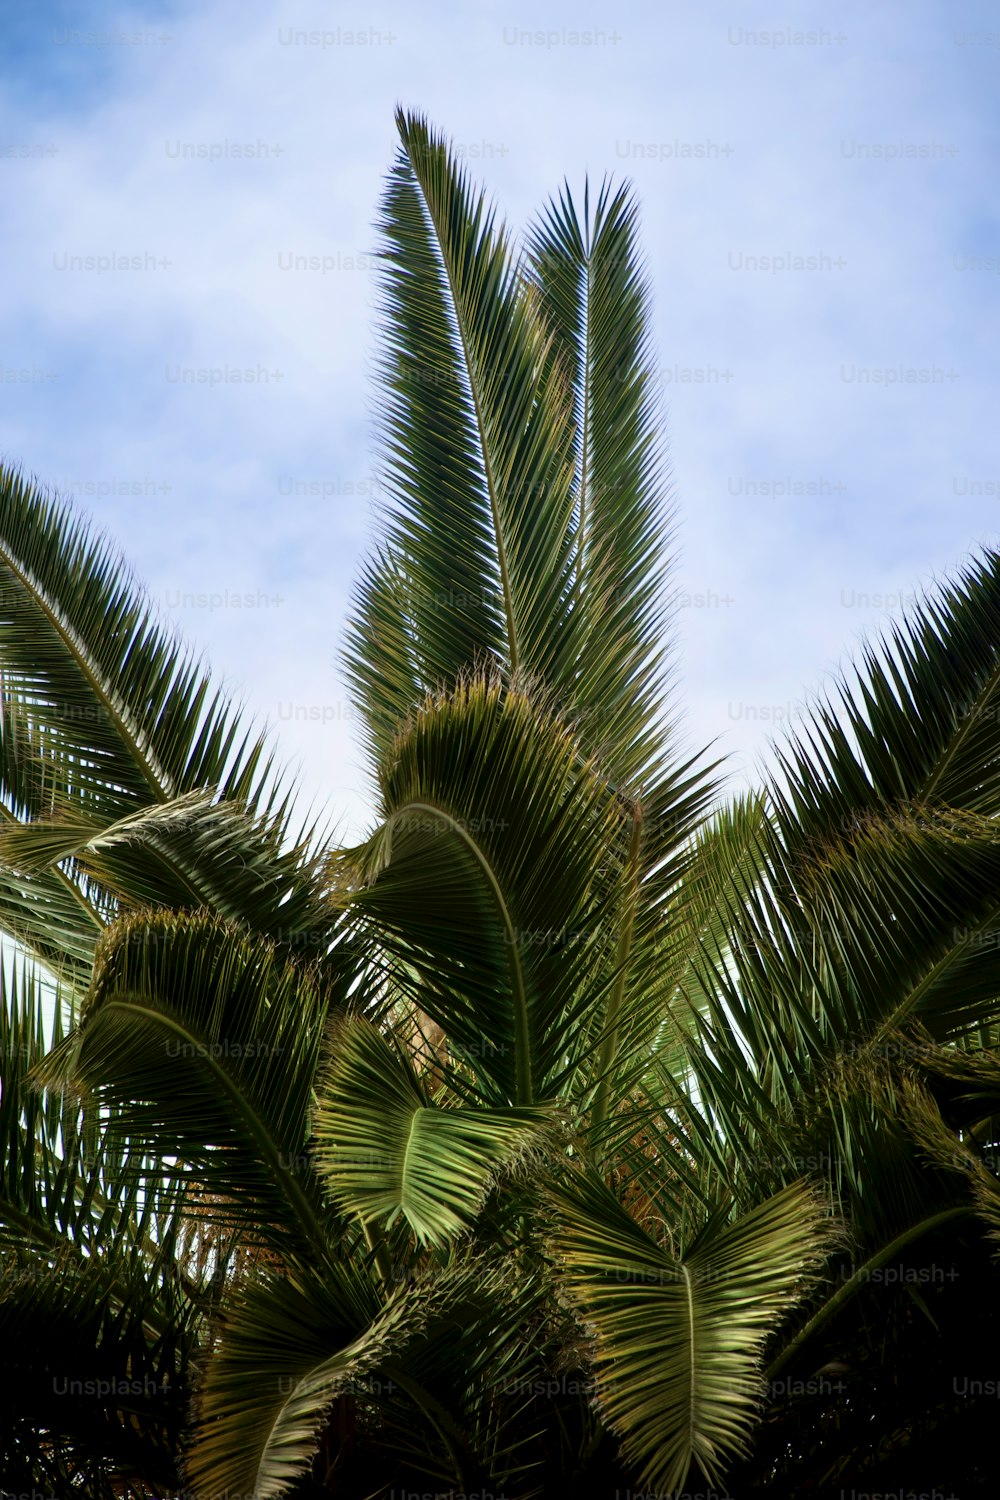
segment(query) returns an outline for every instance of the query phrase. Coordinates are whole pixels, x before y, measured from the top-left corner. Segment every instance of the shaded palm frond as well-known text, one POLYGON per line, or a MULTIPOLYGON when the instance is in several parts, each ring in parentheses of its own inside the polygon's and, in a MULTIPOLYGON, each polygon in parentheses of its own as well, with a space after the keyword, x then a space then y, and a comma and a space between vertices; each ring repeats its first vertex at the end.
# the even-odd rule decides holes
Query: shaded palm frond
POLYGON ((34 1070, 43 1084, 76 1087, 109 1111, 103 1129, 114 1138, 123 1138, 161 1164, 174 1158, 188 1185, 186 1211, 210 1223, 235 1225, 252 1241, 271 1245, 281 1253, 304 1243, 320 1248, 326 1244, 331 1221, 306 1146, 310 1132, 312 1089, 329 998, 302 966, 282 957, 273 945, 215 917, 165 913, 122 918, 104 939, 78 1028, 34 1070))

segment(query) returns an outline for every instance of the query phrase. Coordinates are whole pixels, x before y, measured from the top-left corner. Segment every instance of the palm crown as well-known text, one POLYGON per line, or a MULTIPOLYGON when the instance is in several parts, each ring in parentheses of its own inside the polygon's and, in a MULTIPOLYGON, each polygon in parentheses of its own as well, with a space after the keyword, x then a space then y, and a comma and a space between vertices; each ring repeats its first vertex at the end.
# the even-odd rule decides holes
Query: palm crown
POLYGON ((1000 1232, 1000 1201, 989 1157, 998 1084, 1000 861, 1000 557, 990 552, 911 615, 785 749, 771 786, 723 806, 711 770, 678 754, 667 690, 664 475, 635 204, 625 188, 553 200, 519 251, 427 123, 399 113, 400 150, 383 199, 380 448, 390 501, 380 544, 362 572, 344 651, 376 788, 376 826, 360 848, 330 850, 319 828, 294 829, 291 794, 258 738, 161 627, 107 545, 13 473, 4 472, 0 517, 0 919, 17 952, 4 969, 0 1323, 8 1349, 4 1477, 101 1495, 386 1495, 400 1482, 530 1497, 571 1481, 607 1495, 621 1482, 669 1490, 722 1478, 760 1437, 781 1371, 820 1367, 878 1272, 944 1239, 986 1278, 985 1235, 1000 1232))

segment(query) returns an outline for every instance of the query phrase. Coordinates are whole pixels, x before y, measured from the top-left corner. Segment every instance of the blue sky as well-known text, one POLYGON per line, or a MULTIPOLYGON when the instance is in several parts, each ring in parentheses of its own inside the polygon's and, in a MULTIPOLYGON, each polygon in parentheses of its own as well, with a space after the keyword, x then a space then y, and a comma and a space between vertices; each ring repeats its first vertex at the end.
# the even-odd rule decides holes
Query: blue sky
POLYGON ((347 834, 366 824, 365 782, 336 660, 351 589, 379 501, 372 438, 376 322, 372 222, 394 147, 394 105, 419 108, 448 133, 512 224, 522 227, 563 179, 630 177, 640 200, 655 307, 655 337, 676 506, 677 688, 691 750, 717 736, 738 785, 756 776, 772 733, 920 589, 953 570, 1000 531, 1000 377, 996 353, 1000 290, 1000 15, 986 3, 853 4, 761 8, 712 3, 530 6, 199 2, 118 7, 7 4, 0 60, 0 167, 5 304, 0 454, 77 501, 116 541, 160 608, 274 732, 305 786, 347 834))

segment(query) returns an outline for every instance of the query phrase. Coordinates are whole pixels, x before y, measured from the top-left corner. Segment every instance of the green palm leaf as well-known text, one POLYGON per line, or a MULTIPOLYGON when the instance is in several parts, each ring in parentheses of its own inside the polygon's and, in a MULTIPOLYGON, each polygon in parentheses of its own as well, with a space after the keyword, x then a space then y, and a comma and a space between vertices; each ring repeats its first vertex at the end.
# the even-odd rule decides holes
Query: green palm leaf
POLYGON ((0 977, 0 1336, 5 1352, 0 1382, 0 1466, 5 1483, 45 1483, 68 1492, 82 1481, 101 1500, 119 1493, 108 1477, 117 1472, 139 1475, 162 1490, 177 1484, 176 1454, 185 1417, 187 1372, 199 1330, 205 1260, 181 1219, 179 1184, 161 1170, 141 1188, 142 1173, 152 1165, 128 1143, 116 1148, 74 1097, 40 1092, 32 1083, 32 1072, 62 1035, 60 999, 41 985, 30 967, 15 966, 0 977))
POLYGON ((611 1427, 622 1436, 624 1456, 638 1467, 641 1483, 662 1491, 681 1490, 696 1464, 699 1474, 716 1483, 730 1457, 744 1449, 763 1395, 760 1355, 776 1322, 794 1308, 823 1264, 834 1234, 823 1202, 804 1183, 794 1184, 737 1221, 710 1220, 693 1242, 679 1250, 658 1243, 640 1228, 598 1178, 578 1175, 554 1193, 558 1216, 551 1240, 562 1284, 592 1335, 599 1407, 611 1427))
POLYGON ((473 1358, 459 1364, 459 1385, 469 1379, 473 1365, 502 1357, 512 1293, 516 1285, 524 1308, 531 1308, 532 1292, 514 1279, 508 1264, 469 1259, 400 1287, 381 1305, 372 1280, 357 1260, 349 1267, 332 1264, 251 1285, 227 1311, 225 1330, 198 1397, 200 1423, 187 1469, 196 1492, 252 1495, 258 1500, 284 1495, 307 1467, 340 1408, 356 1432, 358 1408, 374 1413, 379 1424, 368 1437, 368 1481, 375 1465, 392 1475, 392 1452, 385 1452, 382 1422, 399 1419, 404 1402, 411 1444, 423 1428, 425 1462, 433 1451, 450 1466, 453 1485, 461 1485, 480 1462, 459 1401, 445 1404, 441 1371, 455 1372, 455 1353, 465 1345, 473 1358))
POLYGON ((373 1280, 361 1263, 344 1266, 325 1257, 312 1271, 294 1268, 282 1278, 265 1277, 245 1287, 226 1310, 223 1334, 198 1394, 199 1427, 188 1463, 189 1479, 196 1493, 245 1495, 265 1500, 282 1495, 303 1471, 316 1448, 319 1424, 341 1388, 364 1377, 385 1358, 399 1314, 379 1323, 380 1302, 373 1280))
POLYGON ((189 1184, 187 1211, 213 1224, 230 1224, 283 1252, 302 1243, 325 1247, 331 1217, 305 1149, 310 1131, 311 1090, 329 997, 303 967, 282 958, 274 946, 212 916, 161 914, 125 917, 109 933, 101 949, 78 1029, 35 1070, 42 1083, 78 1087, 111 1111, 105 1129, 160 1161, 174 1157, 189 1184))
MULTIPOLYGON (((82 997, 89 982, 96 945, 105 928, 107 917, 91 892, 65 874, 61 869, 45 870, 36 875, 21 874, 0 868, 0 929, 22 950, 38 961, 68 997, 82 997)), ((0 829, 11 824, 0 814, 0 829)))
POLYGON ((990 550, 964 570, 956 582, 942 587, 909 612, 906 622, 894 626, 886 641, 864 648, 864 670, 842 680, 836 690, 842 714, 830 703, 817 705, 807 729, 785 747, 780 758, 787 786, 774 796, 783 832, 797 846, 805 840, 842 836, 897 808, 944 806, 994 817, 1000 809, 1000 553, 990 550))
POLYGON ((582 224, 568 186, 549 206, 530 238, 530 268, 572 392, 574 427, 574 609, 579 616, 571 700, 584 745, 597 749, 614 776, 627 784, 645 778, 664 755, 664 701, 665 543, 669 534, 659 432, 662 416, 657 404, 649 336, 649 293, 637 244, 637 207, 628 189, 603 185, 591 219, 586 189, 582 224))
POLYGON ((317 1165, 340 1209, 359 1214, 365 1223, 404 1216, 421 1244, 442 1247, 471 1225, 498 1170, 524 1155, 548 1117, 549 1111, 444 1107, 433 1103, 409 1061, 366 1020, 350 1017, 336 1028, 331 1044, 334 1060, 319 1099, 315 1129, 317 1165))
POLYGON ((13 471, 0 470, 0 659, 6 703, 17 715, 17 726, 4 748, 5 794, 34 817, 47 812, 47 794, 70 796, 79 804, 123 816, 137 807, 209 785, 219 786, 227 797, 278 810, 274 792, 261 804, 272 768, 263 741, 242 731, 237 716, 188 654, 162 629, 114 551, 57 501, 46 499, 13 471), (44 751, 47 776, 35 772, 34 763, 44 751))
POLYGON ((310 834, 288 839, 289 795, 281 789, 263 737, 251 734, 191 656, 158 622, 152 608, 110 547, 62 504, 45 498, 15 473, 0 471, 0 926, 79 994, 87 981, 99 933, 121 906, 211 907, 230 919, 246 921, 301 949, 322 953, 331 919, 310 834))
POLYGON ((424 693, 456 679, 461 672, 494 659, 510 670, 558 680, 557 660, 566 650, 569 621, 571 438, 561 374, 552 356, 548 333, 484 196, 474 193, 446 144, 420 117, 398 112, 401 148, 384 201, 380 223, 385 267, 382 443, 391 509, 386 537, 387 561, 369 572, 348 637, 347 666, 377 761, 385 757, 398 724, 424 693), (407 627, 402 635, 390 616, 397 607, 407 627))
POLYGON ((671 800, 669 814, 652 817, 654 826, 647 834, 644 820, 642 851, 648 870, 636 889, 634 927, 627 968, 620 977, 621 999, 615 1048, 607 1048, 606 1016, 594 1018, 604 1028, 593 1035, 593 1048, 583 1061, 589 1086, 597 1091, 590 1129, 593 1142, 627 1139, 639 1117, 632 1106, 637 1088, 651 1089, 655 1097, 666 1072, 683 1078, 692 1017, 708 1010, 715 992, 699 964, 703 950, 725 955, 728 942, 727 920, 756 882, 767 859, 762 835, 768 818, 763 800, 755 796, 736 800, 702 824, 679 854, 675 844, 697 820, 708 792, 699 777, 685 804, 671 800))
POLYGON ((399 741, 383 780, 384 824, 353 860, 365 885, 351 898, 351 908, 412 981, 420 1006, 476 1065, 484 1103, 528 1106, 547 1096, 576 1061, 575 1048, 586 1044, 575 1025, 577 1017, 599 1002, 615 968, 607 956, 607 925, 617 917, 617 895, 612 873, 621 864, 625 811, 595 769, 581 762, 577 742, 565 725, 522 693, 504 693, 499 681, 474 680, 425 704, 399 741))
POLYGON ((37 880, 46 870, 63 876, 84 901, 84 891, 99 891, 113 913, 153 906, 175 910, 209 907, 221 917, 243 923, 302 955, 321 954, 330 944, 334 922, 321 861, 306 845, 283 847, 282 825, 251 817, 239 803, 216 800, 215 792, 205 789, 141 808, 111 822, 70 804, 56 818, 0 824, 0 862, 13 878, 37 880))

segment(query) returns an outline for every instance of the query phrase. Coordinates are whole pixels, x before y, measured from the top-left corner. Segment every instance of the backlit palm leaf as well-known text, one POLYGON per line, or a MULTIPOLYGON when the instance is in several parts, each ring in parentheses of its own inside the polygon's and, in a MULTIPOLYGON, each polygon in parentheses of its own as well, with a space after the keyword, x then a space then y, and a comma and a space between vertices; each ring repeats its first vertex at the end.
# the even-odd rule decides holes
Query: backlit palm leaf
POLYGON ((709 1481, 718 1480, 728 1459, 745 1445, 763 1389, 760 1354, 776 1320, 786 1314, 809 1287, 835 1239, 832 1223, 822 1202, 804 1183, 795 1184, 733 1223, 716 1216, 688 1246, 660 1245, 637 1225, 599 1180, 580 1175, 554 1194, 560 1218, 552 1237, 561 1281, 592 1335, 599 1403, 608 1422, 624 1437, 624 1452, 639 1467, 642 1484, 669 1492, 682 1488, 694 1461, 709 1481))
POLYGON ((321 1094, 316 1118, 315 1147, 318 1168, 338 1206, 369 1221, 405 1216, 420 1243, 442 1247, 467 1228, 475 1217, 498 1170, 526 1152, 549 1114, 543 1109, 526 1110, 441 1107, 432 1102, 408 1060, 367 1021, 352 1017, 337 1028, 331 1044, 334 1060, 321 1094))

